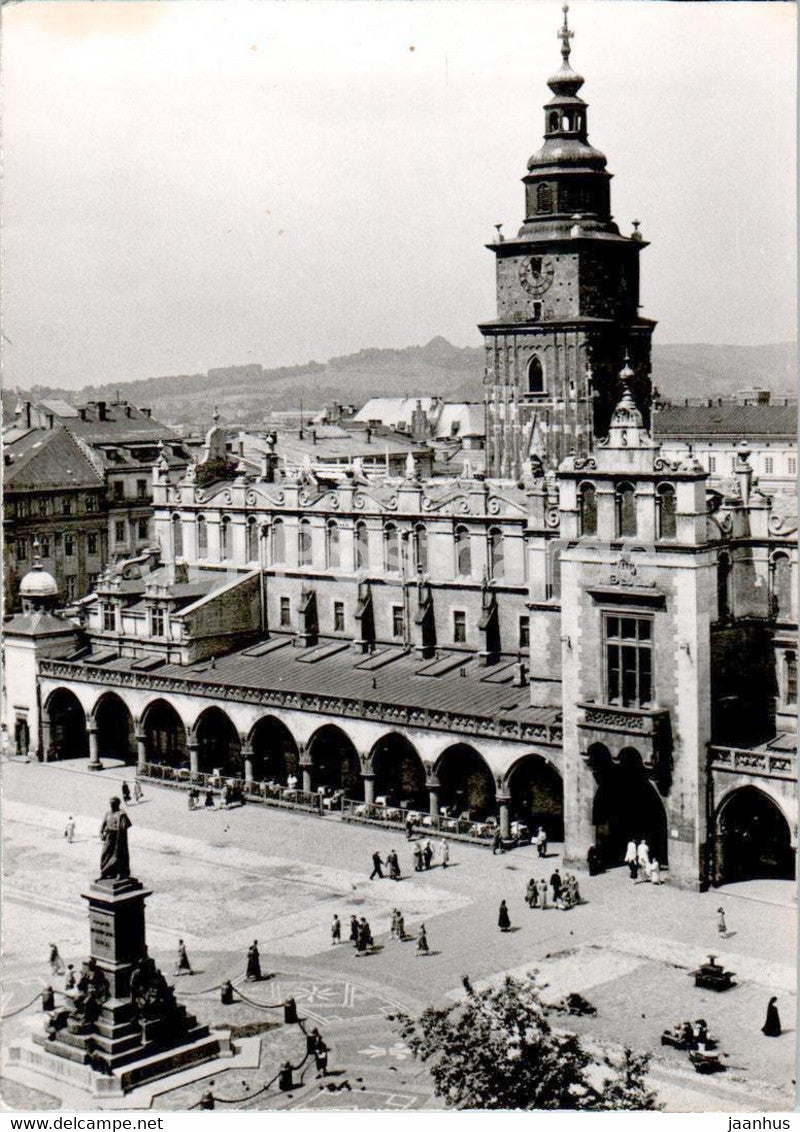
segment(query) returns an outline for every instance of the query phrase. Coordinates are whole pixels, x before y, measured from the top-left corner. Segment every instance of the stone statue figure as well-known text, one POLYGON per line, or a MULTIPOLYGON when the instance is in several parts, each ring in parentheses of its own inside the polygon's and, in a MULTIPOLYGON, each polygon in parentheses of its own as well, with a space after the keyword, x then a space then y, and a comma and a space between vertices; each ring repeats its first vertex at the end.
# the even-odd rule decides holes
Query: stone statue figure
POLYGON ((130 868, 128 844, 128 830, 132 824, 127 814, 120 811, 121 803, 119 797, 111 797, 110 807, 103 820, 100 832, 103 843, 101 858, 101 879, 121 879, 130 877, 130 868))

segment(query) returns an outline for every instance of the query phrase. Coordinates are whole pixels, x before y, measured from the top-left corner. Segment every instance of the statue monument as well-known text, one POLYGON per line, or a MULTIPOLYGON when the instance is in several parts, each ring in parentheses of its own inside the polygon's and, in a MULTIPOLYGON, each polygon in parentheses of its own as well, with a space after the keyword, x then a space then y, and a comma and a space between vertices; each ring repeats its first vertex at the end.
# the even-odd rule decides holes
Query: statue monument
POLYGON ((48 1012, 44 1032, 33 1036, 33 1046, 17 1059, 47 1076, 68 1079, 98 1095, 119 1095, 146 1081, 231 1052, 226 1038, 213 1035, 176 1001, 174 991, 147 952, 145 926, 145 900, 152 894, 131 874, 128 839, 131 822, 117 797, 112 798, 102 823, 100 873, 83 896, 88 903, 91 954, 84 964, 74 991, 68 995, 67 1004, 48 1012))

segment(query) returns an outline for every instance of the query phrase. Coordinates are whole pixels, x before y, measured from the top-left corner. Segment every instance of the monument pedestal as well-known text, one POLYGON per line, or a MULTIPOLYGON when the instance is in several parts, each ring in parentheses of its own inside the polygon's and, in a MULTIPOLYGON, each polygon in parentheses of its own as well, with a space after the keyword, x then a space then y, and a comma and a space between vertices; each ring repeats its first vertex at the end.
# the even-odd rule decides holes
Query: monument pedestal
POLYGON ((220 1041, 175 1001, 173 991, 148 955, 145 937, 145 900, 152 893, 133 877, 121 879, 98 879, 82 897, 88 901, 90 925, 90 958, 82 971, 72 1009, 60 1009, 49 1014, 45 1034, 34 1034, 33 1040, 42 1050, 46 1060, 37 1059, 37 1069, 51 1076, 79 1076, 82 1080, 89 1070, 95 1094, 121 1093, 143 1082, 220 1055, 220 1041), (65 1073, 64 1061, 83 1068, 76 1074, 65 1073), (62 1059, 62 1065, 46 1067, 51 1058, 62 1059))

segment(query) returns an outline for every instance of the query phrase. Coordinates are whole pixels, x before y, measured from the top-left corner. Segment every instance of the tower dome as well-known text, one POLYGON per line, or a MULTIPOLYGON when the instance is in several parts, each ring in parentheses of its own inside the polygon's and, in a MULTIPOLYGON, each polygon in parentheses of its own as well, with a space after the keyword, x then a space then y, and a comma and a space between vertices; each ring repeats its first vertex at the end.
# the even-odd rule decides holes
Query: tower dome
POLYGON ((39 556, 39 543, 34 542, 34 564, 30 571, 23 577, 20 583, 19 592, 25 610, 29 611, 54 605, 59 595, 59 588, 55 579, 41 564, 39 556))

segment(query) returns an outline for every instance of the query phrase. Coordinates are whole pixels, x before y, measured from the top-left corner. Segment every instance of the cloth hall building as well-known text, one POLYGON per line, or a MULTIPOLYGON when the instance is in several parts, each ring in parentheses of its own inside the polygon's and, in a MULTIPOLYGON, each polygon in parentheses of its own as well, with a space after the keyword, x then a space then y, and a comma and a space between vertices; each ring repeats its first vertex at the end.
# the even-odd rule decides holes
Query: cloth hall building
POLYGON ((646 838, 670 883, 692 887, 755 875, 793 876, 796 838, 796 521, 774 512, 741 444, 729 491, 714 490, 693 454, 667 459, 649 434, 651 321, 639 315, 639 258, 646 245, 637 230, 623 236, 612 218, 606 157, 589 144, 582 78, 573 70, 565 17, 561 68, 550 80, 543 147, 530 159, 525 177, 525 220, 516 237, 496 240, 498 316, 480 327, 486 343, 486 473, 422 479, 412 456, 403 475, 365 474, 358 462, 336 477, 305 470, 286 479, 266 437, 259 469, 230 457, 222 428, 210 429, 202 456, 182 477, 163 462, 152 472, 156 546, 106 572, 77 623, 55 615, 56 590, 38 566, 22 581, 23 612, 6 622, 6 723, 24 749, 44 760, 82 756, 99 768, 109 756, 139 763, 139 774, 173 785, 241 783, 248 799, 401 826, 409 813, 428 829, 489 842, 497 831, 511 844, 542 825, 576 865, 597 845, 607 866, 619 865, 629 838, 646 838))

